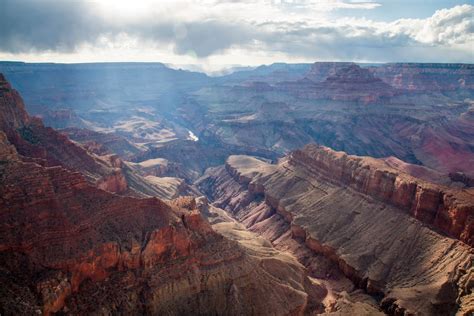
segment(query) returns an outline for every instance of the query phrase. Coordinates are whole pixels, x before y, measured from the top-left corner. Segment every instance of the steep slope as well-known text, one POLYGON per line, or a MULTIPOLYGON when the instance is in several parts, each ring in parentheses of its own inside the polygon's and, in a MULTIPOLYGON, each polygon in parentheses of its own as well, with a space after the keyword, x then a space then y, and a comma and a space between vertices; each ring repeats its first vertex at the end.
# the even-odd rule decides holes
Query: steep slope
MULTIPOLYGON (((284 90, 301 98, 308 99, 319 99, 349 101, 354 101, 367 104, 373 103, 381 98, 394 96, 397 92, 394 88, 380 79, 375 77, 369 70, 354 64, 349 64, 345 67, 341 67, 338 63, 322 69, 327 71, 328 76, 323 81, 319 82, 323 75, 319 78, 315 74, 311 72, 307 75, 315 77, 316 82, 314 82, 307 77, 301 80, 290 82, 280 83, 279 87, 284 90)), ((316 68, 317 67, 313 67, 313 72, 316 68)))
POLYGON ((219 313, 226 311, 230 314, 247 313, 251 310, 263 312, 268 310, 267 302, 250 298, 264 295, 273 302, 272 312, 282 315, 305 308, 307 299, 303 286, 304 270, 295 262, 279 260, 278 253, 269 254, 249 253, 235 243, 214 232, 198 211, 180 211, 156 199, 136 199, 114 195, 90 186, 80 174, 71 172, 61 167, 43 167, 35 163, 23 162, 12 146, 8 144, 4 134, 0 133, 1 162, 0 211, 0 252, 2 275, 2 287, 0 298, 2 314, 34 314, 36 309, 48 314, 59 311, 77 313, 97 313, 101 311, 138 314, 147 313, 157 314, 166 313, 176 314, 193 312, 198 314, 219 313), (273 269, 285 271, 286 276, 278 280, 271 276, 273 269), (261 261, 272 265, 255 269, 261 261))
MULTIPOLYGON (((402 73, 406 68, 420 75, 417 79, 419 87, 415 92, 398 85, 392 86, 370 68, 361 67, 354 64, 326 63, 316 63, 304 79, 271 84, 257 83, 229 87, 217 86, 201 90, 193 95, 199 104, 208 108, 206 132, 213 134, 224 143, 240 146, 252 146, 271 150, 282 155, 314 141, 321 144, 356 155, 365 155, 379 158, 393 156, 409 163, 423 165, 446 175, 459 173, 458 177, 468 186, 474 176, 472 166, 474 162, 474 124, 470 114, 473 107, 473 90, 466 87, 457 89, 445 88, 429 89, 431 79, 441 83, 447 77, 447 82, 473 77, 474 70, 470 65, 432 64, 419 64, 407 67, 393 67, 393 73, 402 73)), ((392 67, 383 65, 376 69, 392 67)))
POLYGON ((322 255, 339 266, 340 270, 359 287, 380 299, 380 307, 392 314, 405 314, 440 315, 453 314, 461 303, 463 309, 472 310, 472 281, 472 267, 473 253, 471 247, 438 231, 444 231, 473 245, 474 192, 467 190, 451 190, 416 178, 388 166, 385 162, 368 157, 360 158, 316 146, 309 146, 294 153, 274 166, 249 156, 231 156, 225 166, 209 170, 199 183, 202 190, 209 194, 215 205, 229 211, 250 229, 268 238, 279 248, 288 249, 287 245, 281 243, 289 234, 316 254, 322 255))
POLYGON ((461 89, 474 89, 474 76, 473 72, 474 68, 473 64, 431 64, 409 63, 396 63, 392 64, 387 64, 376 67, 371 67, 371 71, 385 82, 396 88, 417 92, 436 91, 451 91, 461 89))
POLYGON ((56 132, 51 128, 45 127, 39 118, 31 118, 27 113, 22 99, 16 90, 11 87, 2 74, 0 74, 0 129, 5 132, 8 139, 17 149, 20 154, 29 157, 43 160, 48 166, 61 165, 79 171, 92 181, 98 181, 101 176, 108 175, 113 170, 103 161, 89 154, 78 146, 71 142, 67 137, 56 132))
MULTIPOLYGON (((77 146, 53 130, 44 128, 39 121, 34 130, 40 142, 30 145, 17 130, 29 126, 31 119, 25 112, 18 94, 7 84, 2 84, 0 92, 2 110, 0 117, 0 278, 0 311, 1 315, 70 314, 125 314, 129 315, 158 314, 176 315, 191 314, 201 315, 218 314, 238 315, 245 314, 263 314, 286 315, 324 311, 319 292, 324 290, 309 280, 306 269, 291 256, 276 250, 267 242, 233 225, 218 225, 222 222, 193 198, 182 198, 166 203, 156 198, 139 198, 119 195, 101 189, 102 183, 89 182, 82 173, 64 164, 54 164, 48 152, 32 150, 45 148, 59 154, 68 148, 80 157, 90 155, 81 147, 77 146), (203 215, 216 221, 212 227, 203 215), (19 153, 17 145, 24 151, 19 153)), ((122 163, 117 157, 109 156, 110 165, 117 166, 122 163)))
MULTIPOLYGON (((35 117, 30 117, 27 113, 22 99, 16 90, 12 89, 11 85, 5 80, 4 76, 0 74, 0 129, 4 131, 8 139, 16 148, 20 154, 44 166, 61 166, 79 172, 84 175, 88 182, 102 189, 119 194, 133 196, 148 196, 167 197, 163 194, 163 189, 158 185, 151 183, 139 175, 133 173, 132 169, 125 164, 117 155, 109 155, 109 151, 97 152, 100 156, 85 150, 78 144, 73 142, 65 135, 60 133, 49 127, 45 127, 40 119, 35 117)), ((112 143, 116 144, 117 140, 128 146, 123 150, 127 153, 127 148, 134 148, 132 144, 112 136, 112 143)), ((118 146, 112 146, 115 150, 118 146)), ((110 138, 105 137, 105 141, 110 138)))
POLYGON ((467 190, 449 189, 411 176, 390 167, 383 161, 367 157, 350 156, 342 152, 336 152, 326 147, 307 145, 304 150, 298 150, 292 153, 289 159, 290 165, 304 166, 307 170, 340 186, 347 186, 359 192, 407 211, 414 217, 428 224, 432 225, 474 247, 474 193, 473 189, 467 190))

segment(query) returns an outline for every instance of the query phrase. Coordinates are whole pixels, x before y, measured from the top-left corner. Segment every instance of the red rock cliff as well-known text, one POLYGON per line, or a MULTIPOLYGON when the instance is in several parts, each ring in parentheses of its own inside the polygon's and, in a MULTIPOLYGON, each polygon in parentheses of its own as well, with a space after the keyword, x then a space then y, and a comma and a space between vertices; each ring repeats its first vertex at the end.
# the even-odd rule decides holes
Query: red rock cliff
MULTIPOLYGON (((20 97, 1 77, 0 106, 0 282, 0 314, 12 315, 53 314, 57 312, 76 315, 97 314, 225 314, 262 314, 267 311, 271 314, 289 314, 293 311, 302 311, 306 305, 306 294, 301 292, 302 284, 295 284, 291 275, 284 282, 269 275, 253 252, 251 257, 239 244, 216 233, 191 203, 188 208, 179 202, 172 206, 156 198, 138 198, 118 195, 108 191, 122 191, 125 185, 123 176, 119 171, 126 167, 118 157, 110 156, 101 161, 53 130, 44 127, 41 122, 31 120, 26 113, 20 97), (103 167, 102 163, 113 172, 111 176, 95 183, 97 168, 103 167), (266 300, 253 300, 264 295, 275 303, 269 307, 266 300), (90 161, 90 167, 78 168, 90 161)), ((284 267, 286 263, 282 261, 278 265, 284 267)), ((304 276, 301 269, 298 276, 304 276)))
POLYGON ((371 67, 371 71, 385 82, 398 89, 404 89, 412 91, 442 91, 462 89, 474 89, 474 66, 471 64, 430 64, 408 63, 396 63, 392 64, 387 64, 377 67, 371 67))
POLYGON ((402 208, 421 221, 439 228, 444 232, 457 238, 472 246, 474 242, 474 194, 468 190, 453 189, 430 183, 401 172, 388 166, 384 161, 372 158, 354 156, 341 152, 337 152, 323 146, 309 145, 302 150, 297 150, 290 155, 290 163, 303 165, 316 174, 323 177, 332 182, 350 187, 355 190, 396 206, 402 208))

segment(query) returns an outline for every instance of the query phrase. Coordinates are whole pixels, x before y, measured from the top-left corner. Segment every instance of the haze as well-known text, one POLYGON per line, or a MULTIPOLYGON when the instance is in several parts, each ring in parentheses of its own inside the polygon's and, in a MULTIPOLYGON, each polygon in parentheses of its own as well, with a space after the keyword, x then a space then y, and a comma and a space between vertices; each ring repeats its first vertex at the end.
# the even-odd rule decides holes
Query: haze
POLYGON ((474 7, 465 1, 364 1, 354 0, 234 1, 218 0, 196 1, 188 0, 168 1, 146 0, 139 1, 117 0, 83 0, 69 1, 47 0, 0 0, 0 60, 40 62, 156 61, 185 66, 193 64, 206 71, 218 70, 234 65, 256 65, 277 62, 350 61, 363 62, 462 62, 469 63, 473 61, 473 19, 474 7))

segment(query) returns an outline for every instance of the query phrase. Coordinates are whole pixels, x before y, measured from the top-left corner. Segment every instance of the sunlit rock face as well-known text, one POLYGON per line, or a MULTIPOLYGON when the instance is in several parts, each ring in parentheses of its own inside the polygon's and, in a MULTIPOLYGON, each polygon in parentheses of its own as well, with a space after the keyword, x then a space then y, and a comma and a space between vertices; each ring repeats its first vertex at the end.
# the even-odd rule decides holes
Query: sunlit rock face
POLYGON ((367 157, 352 156, 321 146, 309 145, 303 149, 295 151, 275 165, 247 156, 231 156, 224 166, 208 170, 198 184, 204 192, 208 192, 215 205, 230 212, 249 229, 269 239, 278 247, 289 248, 284 236, 289 234, 312 252, 314 256, 322 256, 337 265, 342 273, 358 287, 379 298, 380 308, 389 313, 443 315, 456 312, 459 304, 465 304, 463 308, 471 308, 469 294, 465 290, 465 278, 471 279, 472 261, 474 199, 472 189, 453 189, 418 178, 406 172, 407 166, 398 169, 390 166, 386 161, 367 157))

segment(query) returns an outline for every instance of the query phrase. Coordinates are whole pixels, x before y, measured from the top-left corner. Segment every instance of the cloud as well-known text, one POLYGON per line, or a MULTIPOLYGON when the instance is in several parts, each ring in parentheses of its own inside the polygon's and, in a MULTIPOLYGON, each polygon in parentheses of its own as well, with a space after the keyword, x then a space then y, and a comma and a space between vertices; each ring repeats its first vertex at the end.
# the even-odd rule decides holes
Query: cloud
POLYGON ((81 57, 92 52, 113 52, 120 51, 125 58, 134 59, 159 57, 174 60, 184 59, 197 62, 205 60, 225 60, 239 52, 243 60, 237 60, 232 63, 253 63, 248 61, 249 56, 272 56, 292 60, 434 61, 473 61, 474 29, 474 6, 463 5, 437 11, 432 16, 425 19, 401 19, 391 22, 378 22, 362 18, 335 18, 329 13, 338 10, 371 10, 381 5, 375 1, 310 0, 270 0, 258 1, 206 0, 199 1, 189 0, 143 0, 139 2, 127 0, 84 0, 70 1, 48 0, 0 0, 0 56, 57 55, 81 57))
POLYGON ((267 50, 279 50, 291 55, 333 60, 397 61, 454 61, 458 60, 470 62, 474 61, 473 51, 474 41, 474 7, 470 5, 463 5, 437 11, 431 17, 424 19, 402 19, 391 22, 376 22, 365 19, 346 18, 335 21, 284 23, 267 23, 262 25, 264 35, 261 41, 267 50))
POLYGON ((474 7, 470 5, 462 5, 449 9, 444 9, 436 11, 431 18, 423 19, 402 19, 390 24, 393 29, 399 32, 405 33, 417 41, 423 43, 437 45, 444 45, 463 44, 467 43, 474 44, 474 7))
POLYGON ((62 1, 46 0, 42 1, 32 0, 20 0, 16 1, 8 0, 0 0, 0 50, 10 52, 23 52, 31 50, 39 51, 50 50, 56 50, 68 52, 73 50, 79 43, 93 40, 106 30, 107 32, 107 26, 102 24, 100 20, 95 17, 84 2, 80 1, 62 1))

